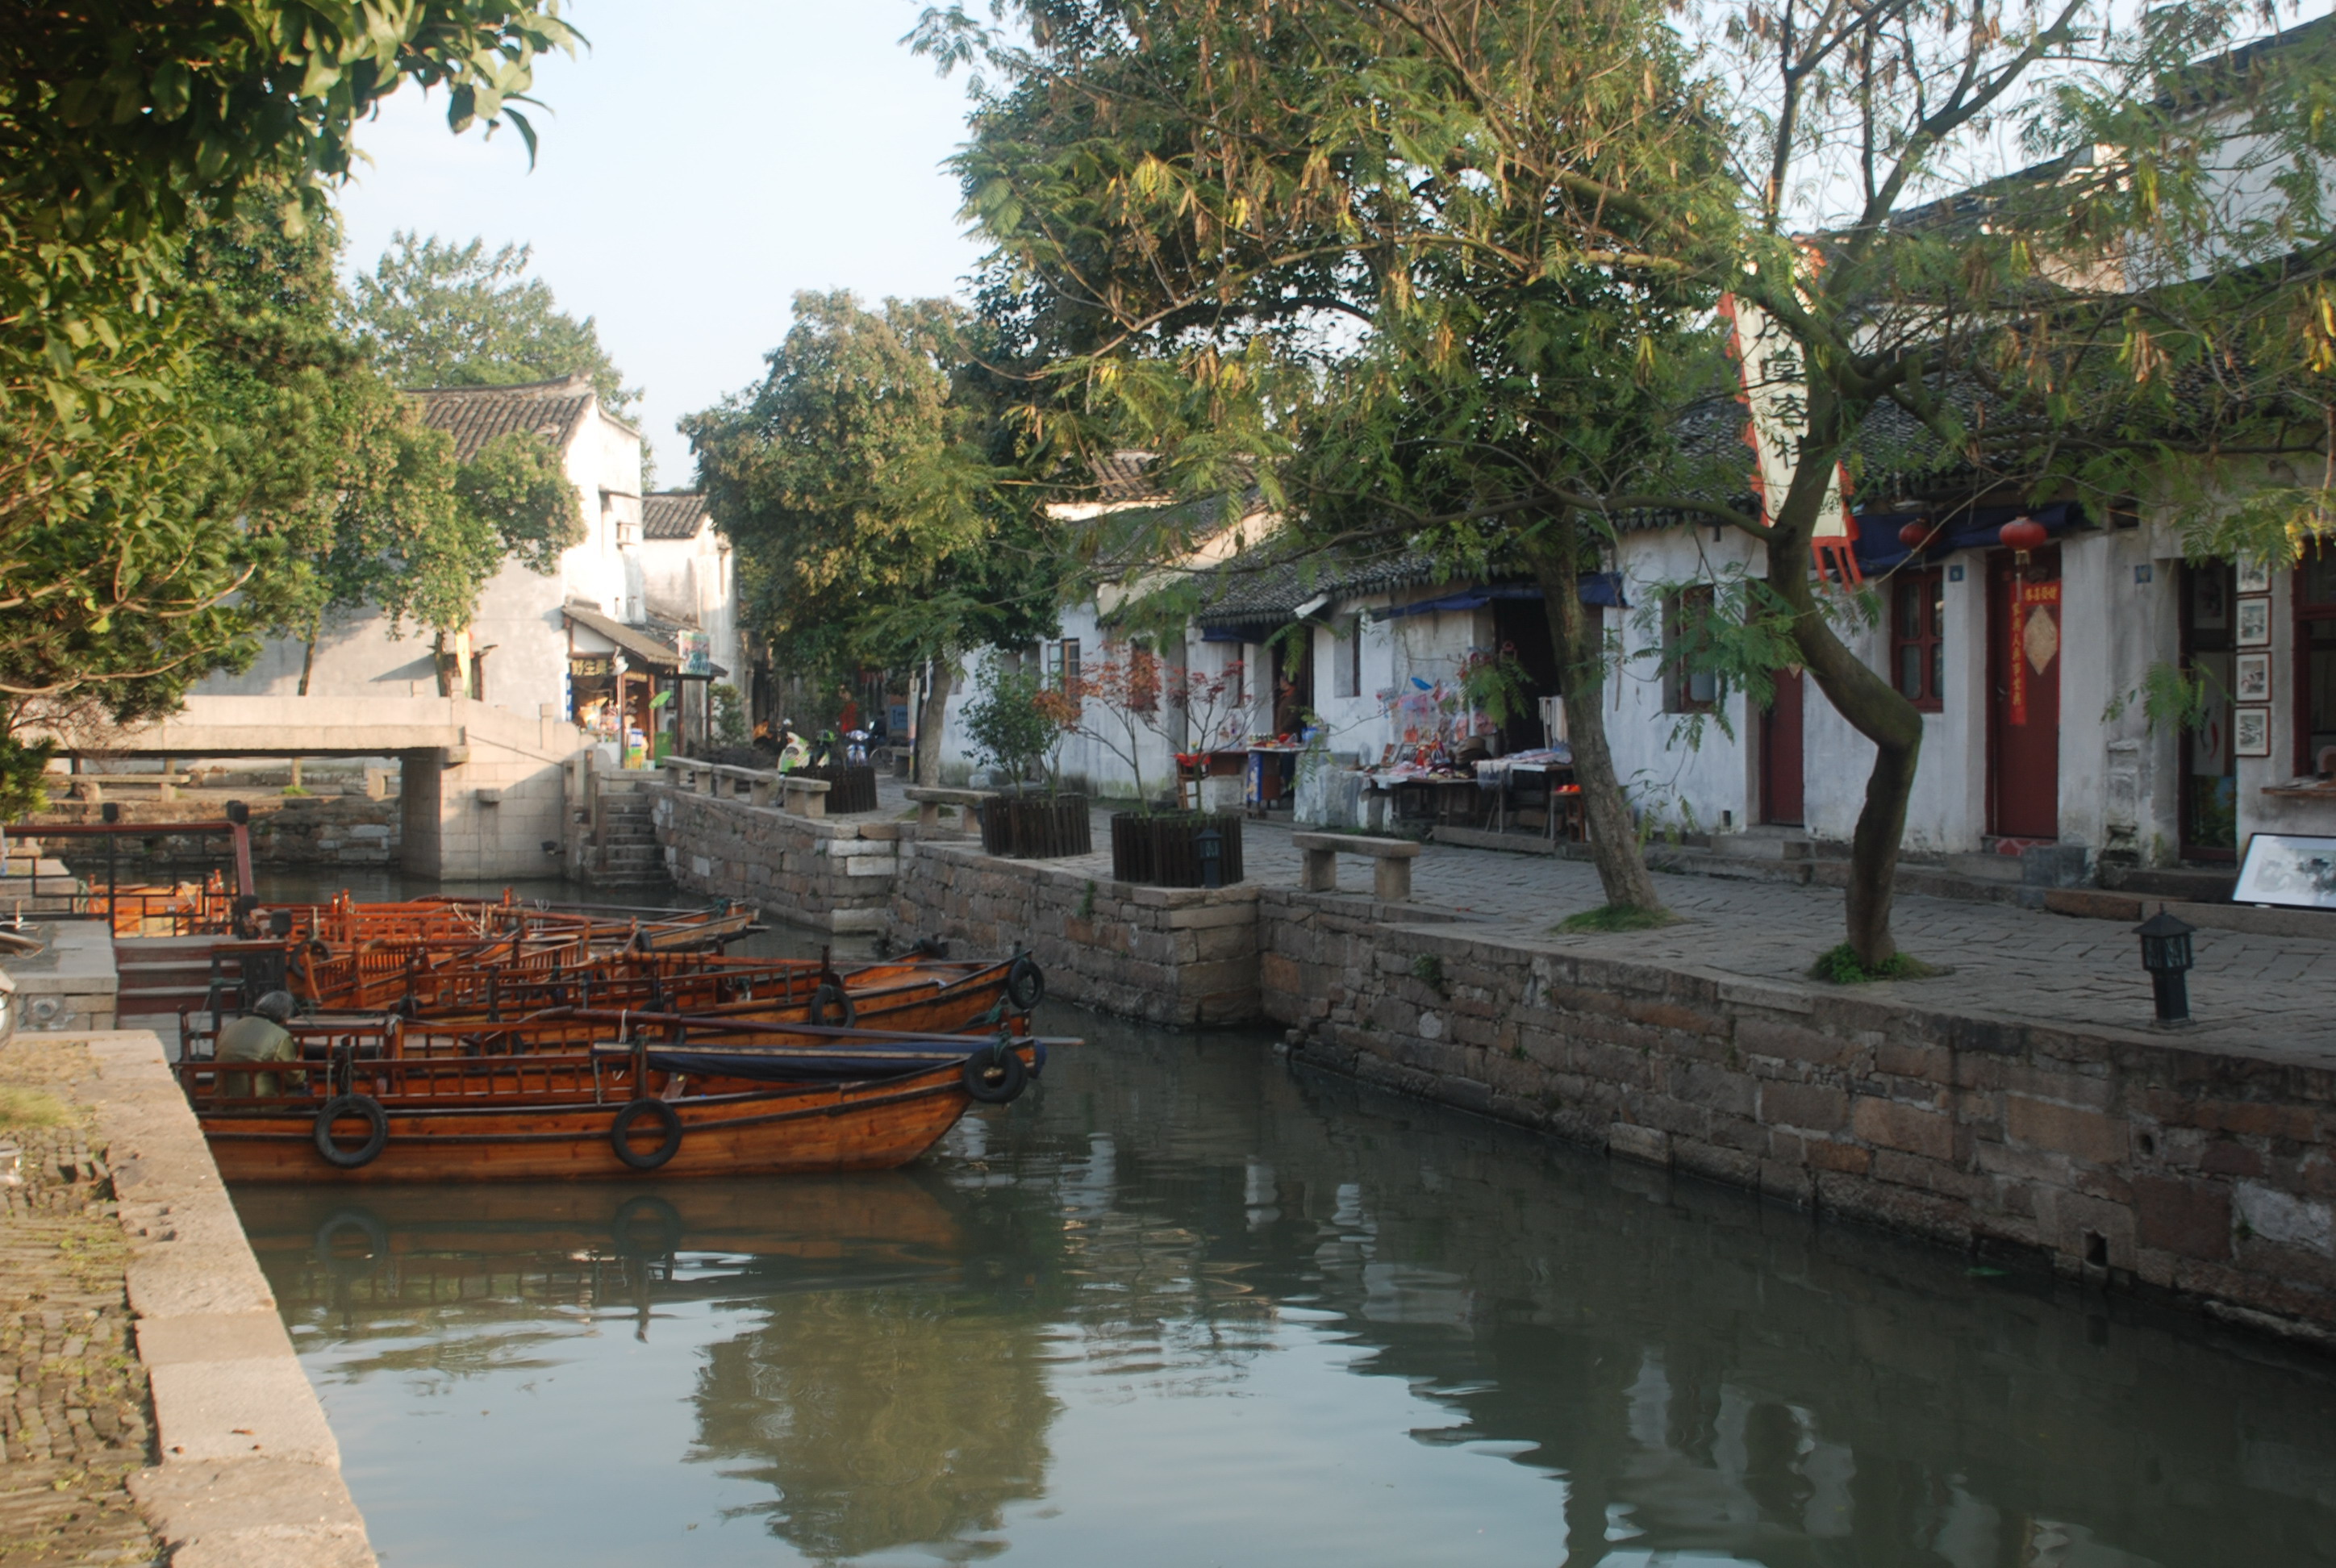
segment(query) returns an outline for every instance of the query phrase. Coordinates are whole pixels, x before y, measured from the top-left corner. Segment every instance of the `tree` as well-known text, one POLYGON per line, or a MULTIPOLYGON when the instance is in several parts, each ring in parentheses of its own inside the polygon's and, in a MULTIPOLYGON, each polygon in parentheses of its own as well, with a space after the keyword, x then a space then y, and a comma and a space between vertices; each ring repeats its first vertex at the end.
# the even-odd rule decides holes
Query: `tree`
POLYGON ((18 9, 0 29, 0 813, 37 805, 44 748, 30 730, 167 713, 195 677, 248 658, 255 628, 296 611, 307 587, 300 565, 337 473, 347 426, 334 382, 353 360, 313 335, 303 313, 330 258, 302 248, 329 216, 322 186, 347 170, 353 124, 404 81, 447 87, 452 128, 511 123, 533 145, 521 112, 535 56, 574 43, 552 0, 427 0, 364 12, 252 0, 248 5, 138 11, 72 5, 18 9))
POLYGON ((683 422, 697 458, 699 483, 739 551, 745 609, 776 658, 826 680, 857 667, 932 669, 919 723, 918 777, 937 783, 941 723, 959 659, 976 647, 1027 643, 1053 630, 1056 577, 1043 521, 1026 500, 1021 446, 1002 416, 1000 397, 978 362, 982 338, 964 309, 946 300, 889 301, 871 313, 847 292, 796 296, 793 324, 759 385, 683 422))
MULTIPOLYGON (((1633 244, 1631 220, 1616 214, 1598 248, 1580 248, 1585 186, 1621 180, 1711 206, 1718 146, 1699 122, 1680 49, 1654 8, 1586 2, 1470 8, 1484 31, 1465 63, 1448 62, 1370 5, 1122 5, 1023 6, 1035 47, 984 40, 1011 88, 984 103, 960 167, 971 212, 998 244, 985 299, 1023 356, 1050 364, 1056 419, 1089 447, 1137 444, 1163 453, 1160 477, 1193 494, 1234 493, 1252 463, 1289 506, 1289 536, 1263 559, 1424 552, 1448 574, 1520 566, 1543 585, 1597 866, 1611 905, 1651 911, 1660 905, 1606 741, 1599 702, 1606 642, 1578 591, 1611 531, 1604 509, 1582 503, 1668 452, 1673 380, 1696 360, 1684 340, 1711 295, 1665 276, 1619 276, 1611 257, 1633 244), (1475 121, 1495 112, 1504 142, 1475 121)), ((1192 509, 1161 509, 1152 554, 1171 559, 1189 548, 1192 509)), ((972 22, 961 14, 932 19, 923 43, 944 54, 965 45, 972 22)))
POLYGON ((400 230, 372 272, 355 278, 349 313, 349 327, 383 373, 403 387, 508 385, 580 375, 589 377, 605 407, 629 419, 641 394, 629 387, 598 337, 595 317, 577 320, 559 309, 550 285, 528 273, 531 247, 508 244, 490 255, 478 238, 460 246, 400 230))
POLYGON ((1062 715, 1046 699, 1047 693, 1037 675, 993 648, 984 655, 978 674, 978 696, 963 709, 964 728, 978 758, 1005 773, 1017 785, 1028 780, 1033 771, 1043 766, 1051 790, 1056 779, 1054 763, 1066 732, 1062 715))
MULTIPOLYGON (((1236 453, 1304 451, 1283 411, 1309 407, 1319 384, 1408 388, 1451 366, 1429 408, 1330 423, 1402 476, 1438 427, 1441 508, 1407 520, 1474 531, 1536 506, 1562 519, 1705 518, 1759 541, 1762 635, 1731 641, 1747 685, 1782 663, 1804 664, 1835 707, 1875 746, 1844 909, 1851 957, 1869 972, 1893 965, 1892 886, 1922 731, 1916 711, 1843 641, 1844 599, 1814 571, 1812 547, 1839 468, 1946 511, 1994 492, 2088 501, 2185 494, 2202 541, 2241 533, 2291 551, 2331 514, 2325 488, 2299 483, 2253 507, 2214 509, 2234 455, 2327 454, 2332 251, 2320 197, 2336 122, 2327 112, 2331 28, 2303 28, 2271 47, 2223 55, 2244 15, 2224 4, 2174 4, 2121 20, 2083 0, 2016 17, 1944 0, 1767 0, 1688 14, 1699 57, 1636 0, 1181 0, 1153 5, 1031 0, 1019 43, 959 9, 930 15, 921 42, 948 59, 982 53, 1008 85, 983 107, 963 168, 971 208, 1001 246, 991 287, 1008 316, 1045 334, 1062 384, 1154 428, 1183 432, 1198 468, 1236 453), (1686 450, 1675 433, 1735 389, 1715 373, 1722 296, 1775 323, 1789 351, 1789 479, 1757 503, 1717 470, 1744 454, 1686 450), (1595 396, 1566 411, 1567 380, 1543 373, 1552 332, 1581 333, 1595 396), (1329 339, 1337 377, 1275 379, 1309 337, 1329 339), (1603 453, 1578 441, 1616 394, 1628 413, 1603 453), (1353 320, 1351 355, 1321 326, 1326 312, 1353 320), (1507 385, 1510 407, 1470 382, 1507 385), (2009 149, 2045 162, 2007 169, 2009 149)), ((1618 837, 1591 802, 1593 840, 1618 837)), ((1611 897, 1627 869, 1601 862, 1611 897)), ((1549 551, 1556 572, 1588 551, 1549 551)))

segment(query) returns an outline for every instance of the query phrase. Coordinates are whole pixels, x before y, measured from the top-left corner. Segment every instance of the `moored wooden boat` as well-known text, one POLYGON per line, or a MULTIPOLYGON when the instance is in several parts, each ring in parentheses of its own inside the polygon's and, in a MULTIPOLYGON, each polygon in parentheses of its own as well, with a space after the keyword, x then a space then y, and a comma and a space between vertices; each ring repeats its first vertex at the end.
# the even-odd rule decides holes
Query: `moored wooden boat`
MULTIPOLYGON (((708 1029, 682 1019, 657 1020, 667 1039, 589 1039, 579 1048, 557 1047, 479 1055, 409 1054, 401 1019, 350 1016, 298 1020, 294 1036, 323 1057, 296 1064, 229 1065, 198 1056, 177 1068, 222 1174, 229 1180, 409 1182, 657 1175, 746 1175, 886 1169, 923 1154, 976 1100, 1003 1104, 1044 1066, 1045 1043, 1029 1037, 921 1037, 800 1026, 777 1030, 735 1023, 708 1029), (843 1076, 868 1066, 896 1070, 843 1076)), ((607 1035, 608 1018, 576 1020, 607 1035)))
MULTIPOLYGON (((993 961, 920 959, 837 969, 825 959, 746 959, 649 952, 598 953, 577 938, 513 938, 433 949, 385 947, 326 957, 297 940, 286 944, 277 971, 297 1000, 315 1009, 395 1010, 412 1018, 454 1018, 499 1021, 549 1008, 577 1006, 724 1015, 752 1020, 826 1022, 888 1028, 955 1029, 1030 1011, 1045 995, 1045 975, 1027 954, 993 961)), ((268 944, 237 944, 248 971, 268 944)))

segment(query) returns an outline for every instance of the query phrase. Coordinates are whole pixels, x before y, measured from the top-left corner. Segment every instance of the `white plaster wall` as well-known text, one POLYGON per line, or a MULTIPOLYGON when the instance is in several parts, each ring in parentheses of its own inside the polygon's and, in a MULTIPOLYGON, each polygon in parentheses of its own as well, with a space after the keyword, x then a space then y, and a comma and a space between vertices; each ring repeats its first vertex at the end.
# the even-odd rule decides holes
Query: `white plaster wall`
POLYGON ((1324 743, 1336 755, 1360 755, 1365 761, 1377 762, 1385 745, 1397 737, 1380 694, 1395 687, 1398 630, 1407 622, 1378 620, 1365 615, 1359 631, 1360 670, 1358 693, 1350 696, 1338 696, 1337 669, 1354 652, 1353 619, 1356 611, 1378 609, 1389 601, 1385 594, 1342 601, 1326 613, 1328 623, 1316 627, 1313 648, 1316 672, 1315 707, 1328 732, 1324 743))
MULTIPOLYGON (((1099 740, 1076 733, 1065 740, 1057 763, 1063 774, 1084 775, 1100 795, 1132 798, 1136 792, 1136 778, 1129 765, 1099 740)), ((1139 726, 1133 744, 1144 790, 1156 795, 1172 787, 1174 774, 1173 752, 1182 745, 1181 712, 1163 704, 1157 730, 1139 726)), ((964 710, 981 696, 976 683, 983 658, 978 653, 965 659, 948 701, 941 752, 942 762, 979 765, 964 726, 964 710)), ((1062 613, 1060 638, 1078 641, 1083 668, 1091 671, 1103 658, 1107 635, 1099 623, 1094 603, 1066 607, 1062 613)), ((1123 750, 1132 744, 1114 720, 1098 710, 1091 727, 1105 730, 1123 750)), ((1163 648, 1163 655, 1173 661, 1176 650, 1163 648)))
POLYGON ((1725 819, 1738 828, 1757 818, 1757 800, 1750 786, 1749 705, 1737 694, 1722 705, 1733 736, 1721 728, 1718 712, 1705 717, 1698 737, 1691 738, 1686 716, 1668 713, 1661 666, 1662 584, 1709 579, 1731 565, 1753 563, 1753 544, 1731 531, 1715 542, 1708 531, 1680 529, 1624 535, 1617 554, 1630 609, 1603 612, 1610 648, 1620 638, 1621 663, 1606 671, 1601 707, 1619 777, 1640 811, 1655 813, 1658 820, 1718 832, 1725 819))
MULTIPOLYGON (((471 631, 472 648, 492 648, 486 657, 485 701, 532 718, 543 704, 566 712, 567 642, 559 610, 571 595, 605 607, 622 596, 621 563, 614 542, 619 521, 639 522, 639 437, 628 428, 599 414, 596 404, 582 422, 565 456, 565 470, 577 486, 586 524, 585 539, 564 552, 550 576, 510 560, 483 586, 471 631)), ((394 632, 381 612, 369 609, 327 624, 319 638, 308 690, 312 696, 405 697, 437 696, 433 634, 410 623, 394 632)), ((286 638, 268 642, 252 667, 241 675, 212 677, 197 687, 196 695, 295 696, 306 649, 299 640, 286 638)))

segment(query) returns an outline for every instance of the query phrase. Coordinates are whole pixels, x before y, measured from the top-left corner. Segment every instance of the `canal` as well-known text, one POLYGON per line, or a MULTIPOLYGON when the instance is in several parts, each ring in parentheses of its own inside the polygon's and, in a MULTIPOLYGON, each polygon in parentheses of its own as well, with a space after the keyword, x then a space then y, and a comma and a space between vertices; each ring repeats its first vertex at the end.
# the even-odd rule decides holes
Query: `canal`
MULTIPOLYGON (((1008 1562, 1037 1565, 1761 1564, 1869 1568, 2117 1568, 2336 1563, 2336 1363, 2245 1333, 1804 1214, 1285 1066, 1262 1034, 1174 1035, 1048 1005, 1043 1027, 1085 1036, 1019 1103, 968 1115, 936 1155, 906 1171, 852 1178, 393 1189, 239 1188, 235 1201, 341 1444, 348 1481, 388 1568, 1008 1562)), ((764 950, 812 951, 811 938, 774 931, 764 950)), ((270 897, 321 891, 286 878, 270 897)))

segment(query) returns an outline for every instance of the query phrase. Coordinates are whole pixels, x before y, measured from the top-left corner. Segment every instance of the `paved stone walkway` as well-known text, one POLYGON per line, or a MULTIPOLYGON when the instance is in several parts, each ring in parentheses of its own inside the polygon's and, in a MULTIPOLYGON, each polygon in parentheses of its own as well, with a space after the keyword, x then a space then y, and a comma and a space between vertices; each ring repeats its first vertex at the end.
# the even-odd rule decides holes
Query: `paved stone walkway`
MULTIPOLYGON (((1936 897, 1900 895, 1893 924, 1906 952, 1954 972, 1931 979, 1878 984, 1861 993, 2017 1021, 2147 1028, 2153 1017, 2152 993, 2129 923, 1936 897)), ((1684 924, 1650 932, 1556 937, 1561 945, 1603 958, 1690 966, 1763 979, 1801 981, 1816 956, 1843 940, 1843 894, 1838 889, 1659 873, 1656 885, 1684 924)), ((2187 1045, 2336 1066, 2336 917, 2327 940, 2201 929, 2193 939, 2197 965, 2189 977, 2194 1027, 2168 1037, 2187 1045)), ((1581 861, 1432 843, 1414 863, 1415 901, 1545 939, 1555 921, 1604 902, 1593 866, 1581 861)), ((1244 878, 1265 884, 1296 885, 1299 862, 1285 821, 1244 823, 1244 878)), ((1107 817, 1095 814, 1096 854, 1052 863, 1101 877, 1109 875, 1107 817)), ((1369 890, 1368 862, 1341 856, 1342 886, 1357 893, 1369 890)))
POLYGON ((74 1086, 92 1076, 86 1047, 22 1034, 0 1048, 0 1094, 36 1093, 67 1111, 62 1125, 13 1125, 0 1105, 0 1144, 17 1150, 15 1160, 0 1154, 0 1564, 125 1565, 158 1563, 161 1553, 131 1502, 124 1478, 151 1462, 146 1383, 131 1346, 123 1283, 126 1251, 102 1152, 91 1146, 74 1086))

